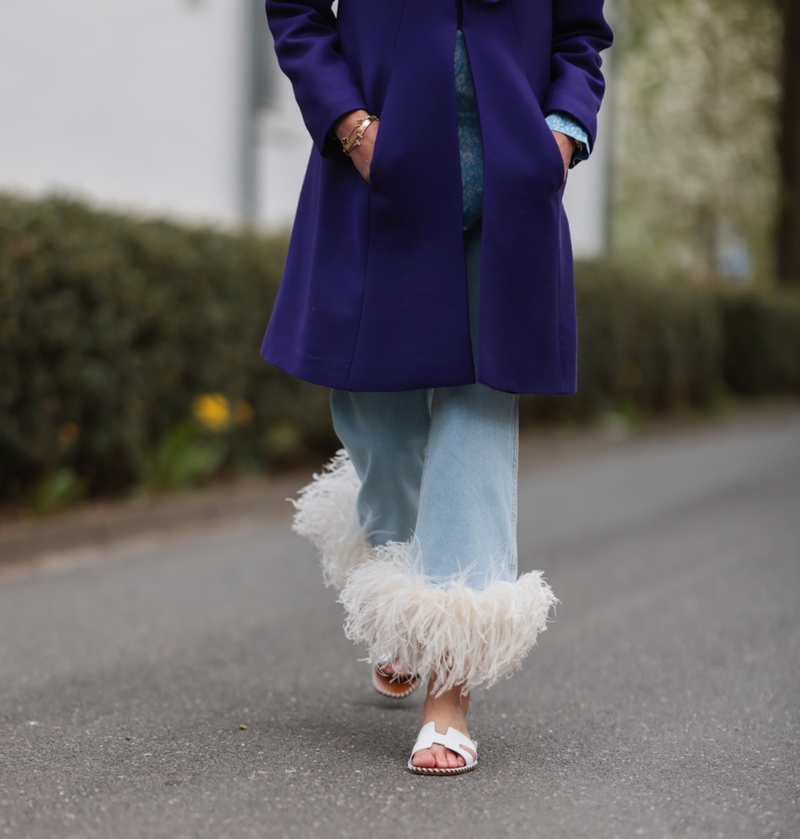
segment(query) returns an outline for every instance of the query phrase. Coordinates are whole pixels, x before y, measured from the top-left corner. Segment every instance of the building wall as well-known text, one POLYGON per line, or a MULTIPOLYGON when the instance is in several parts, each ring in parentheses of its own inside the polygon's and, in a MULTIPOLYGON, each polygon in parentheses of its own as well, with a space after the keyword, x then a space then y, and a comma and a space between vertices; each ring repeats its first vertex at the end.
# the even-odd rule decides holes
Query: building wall
POLYGON ((226 0, 27 0, 0 4, 0 186, 35 193, 53 190, 68 191, 101 203, 146 212, 165 212, 182 216, 232 222, 239 218, 238 173, 245 65, 236 52, 244 31, 243 4, 226 0))
POLYGON ((263 38, 256 38, 256 47, 265 50, 267 69, 265 74, 270 83, 270 96, 255 112, 255 179, 257 186, 255 216, 260 226, 270 229, 287 228, 291 226, 305 171, 312 148, 312 143, 295 100, 291 84, 278 67, 269 30, 264 22, 263 38))

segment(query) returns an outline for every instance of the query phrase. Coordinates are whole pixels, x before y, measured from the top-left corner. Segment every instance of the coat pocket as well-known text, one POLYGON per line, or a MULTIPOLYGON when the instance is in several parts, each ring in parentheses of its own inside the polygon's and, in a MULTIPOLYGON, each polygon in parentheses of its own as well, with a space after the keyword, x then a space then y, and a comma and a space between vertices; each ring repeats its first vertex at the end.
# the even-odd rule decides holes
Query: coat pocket
POLYGON ((371 187, 375 185, 376 181, 376 173, 378 178, 378 183, 380 180, 380 169, 379 150, 384 130, 382 126, 382 122, 378 121, 377 130, 375 136, 375 140, 372 157, 370 164, 370 179, 369 183, 371 187))
POLYGON ((554 167, 557 167, 558 177, 558 188, 563 187, 567 179, 563 157, 558 142, 554 136, 552 131, 547 123, 545 116, 542 113, 542 121, 546 130, 548 141, 545 145, 543 152, 552 158, 554 167))

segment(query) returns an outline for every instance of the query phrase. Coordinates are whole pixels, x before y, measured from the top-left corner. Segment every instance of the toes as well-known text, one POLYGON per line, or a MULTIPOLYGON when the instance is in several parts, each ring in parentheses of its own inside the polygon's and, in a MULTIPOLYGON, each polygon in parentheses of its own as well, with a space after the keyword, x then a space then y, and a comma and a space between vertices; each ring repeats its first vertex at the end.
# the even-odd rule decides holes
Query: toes
POLYGON ((430 749, 426 749, 420 751, 415 754, 412 760, 412 765, 422 768, 433 768, 437 766, 437 761, 430 749))
POLYGON ((412 765, 419 768, 454 769, 461 768, 466 765, 465 759, 460 755, 450 750, 439 744, 435 744, 429 749, 419 750, 412 759, 412 765))
POLYGON ((381 673, 387 677, 391 678, 396 677, 399 679, 403 679, 410 678, 411 674, 399 667, 399 659, 396 659, 392 662, 382 663, 377 665, 381 673))
POLYGON ((449 768, 457 768, 461 767, 465 765, 464 759, 459 755, 451 751, 448 751, 448 764, 449 768))
POLYGON ((452 769, 459 768, 465 765, 465 762, 461 756, 440 745, 436 745, 430 750, 435 760, 435 764, 436 768, 445 769, 452 769))
POLYGON ((437 768, 450 768, 449 759, 449 752, 443 746, 436 746, 436 764, 437 768))

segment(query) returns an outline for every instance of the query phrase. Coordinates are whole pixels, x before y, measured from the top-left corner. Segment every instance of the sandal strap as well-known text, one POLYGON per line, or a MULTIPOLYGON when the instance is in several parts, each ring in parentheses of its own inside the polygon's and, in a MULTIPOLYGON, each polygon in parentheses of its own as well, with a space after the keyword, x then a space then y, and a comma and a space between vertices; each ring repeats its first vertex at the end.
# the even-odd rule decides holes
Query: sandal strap
POLYGON ((463 757, 467 768, 477 761, 477 744, 453 727, 449 727, 446 734, 441 734, 435 730, 435 724, 432 720, 421 729, 411 755, 412 761, 415 754, 421 750, 428 749, 435 744, 439 744, 463 757))

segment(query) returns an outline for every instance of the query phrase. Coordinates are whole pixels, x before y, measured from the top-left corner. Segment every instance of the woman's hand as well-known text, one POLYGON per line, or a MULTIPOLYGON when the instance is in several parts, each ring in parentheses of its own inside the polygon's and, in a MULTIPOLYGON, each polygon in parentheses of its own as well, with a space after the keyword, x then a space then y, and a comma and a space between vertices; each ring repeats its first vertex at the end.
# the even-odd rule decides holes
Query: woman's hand
POLYGON ((574 153, 577 149, 578 144, 574 138, 557 131, 551 131, 559 147, 564 164, 564 180, 566 180, 568 170, 574 153))
MULTIPOLYGON (((366 181, 370 183, 370 167, 379 123, 371 121, 360 140, 360 144, 349 155, 358 171, 366 181)), ((356 110, 346 114, 334 123, 334 132, 340 140, 346 139, 355 129, 357 120, 366 118, 369 114, 364 110, 356 110)))

